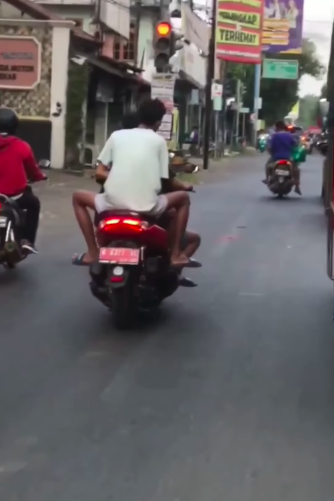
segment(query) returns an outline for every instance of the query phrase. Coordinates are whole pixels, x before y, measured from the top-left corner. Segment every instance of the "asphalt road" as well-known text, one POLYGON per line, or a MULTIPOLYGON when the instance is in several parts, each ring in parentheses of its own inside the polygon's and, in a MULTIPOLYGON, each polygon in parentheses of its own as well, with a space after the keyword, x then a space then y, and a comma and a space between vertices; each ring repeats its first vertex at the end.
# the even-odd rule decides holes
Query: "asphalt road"
POLYGON ((200 186, 193 196, 192 226, 201 232, 204 241, 198 256, 205 266, 189 272, 201 285, 195 290, 182 290, 166 301, 157 320, 133 333, 119 334, 112 330, 109 313, 89 294, 86 270, 70 266, 70 255, 83 247, 70 213, 69 196, 72 187, 61 184, 42 189, 43 209, 40 236, 40 256, 33 256, 13 272, 0 272, 0 500, 10 501, 332 501, 334 488, 334 337, 332 317, 332 288, 325 271, 325 221, 320 200, 321 158, 314 155, 302 169, 303 198, 293 195, 282 201, 273 199, 260 182, 264 157, 234 161, 243 163, 242 173, 227 175, 222 182, 200 186))

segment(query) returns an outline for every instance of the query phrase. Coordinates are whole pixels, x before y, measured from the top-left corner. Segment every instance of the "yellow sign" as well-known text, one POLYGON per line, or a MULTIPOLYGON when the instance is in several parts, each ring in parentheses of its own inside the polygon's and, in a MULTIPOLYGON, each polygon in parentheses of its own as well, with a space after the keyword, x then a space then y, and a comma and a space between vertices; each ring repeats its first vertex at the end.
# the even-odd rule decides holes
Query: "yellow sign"
POLYGON ((257 13, 240 13, 239 11, 229 10, 220 10, 218 16, 219 14, 219 19, 222 23, 233 24, 235 25, 237 23, 238 25, 250 28, 260 29, 261 25, 261 15, 257 13))
POLYGON ((260 42, 260 33, 254 33, 242 31, 238 31, 234 29, 230 29, 222 28, 218 27, 217 32, 216 38, 216 42, 219 44, 225 43, 231 45, 241 45, 258 47, 260 42))
POLYGON ((235 3, 249 6, 259 8, 259 9, 262 8, 262 0, 220 0, 219 4, 220 3, 221 4, 225 2, 230 3, 235 3))
POLYGON ((263 18, 264 0, 218 0, 217 5, 216 44, 216 58, 239 63, 257 64, 261 62, 262 38, 262 26, 263 18))

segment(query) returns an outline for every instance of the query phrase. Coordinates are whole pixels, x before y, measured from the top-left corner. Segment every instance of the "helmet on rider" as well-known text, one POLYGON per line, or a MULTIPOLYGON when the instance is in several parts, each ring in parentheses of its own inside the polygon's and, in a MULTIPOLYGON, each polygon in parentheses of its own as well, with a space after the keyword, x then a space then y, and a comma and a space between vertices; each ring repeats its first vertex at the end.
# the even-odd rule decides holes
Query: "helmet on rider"
POLYGON ((15 135, 17 129, 19 124, 19 119, 15 111, 9 108, 0 108, 0 134, 13 135, 15 135))

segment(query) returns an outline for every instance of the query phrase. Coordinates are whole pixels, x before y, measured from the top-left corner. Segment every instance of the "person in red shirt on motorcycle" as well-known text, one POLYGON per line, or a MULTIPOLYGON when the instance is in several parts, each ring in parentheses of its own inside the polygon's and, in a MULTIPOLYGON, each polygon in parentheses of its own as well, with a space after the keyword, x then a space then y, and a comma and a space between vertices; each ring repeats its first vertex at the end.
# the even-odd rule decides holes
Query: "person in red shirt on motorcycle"
POLYGON ((26 142, 15 136, 19 123, 19 118, 13 110, 8 108, 0 108, 0 193, 14 200, 19 208, 26 210, 26 216, 25 225, 22 232, 22 248, 28 253, 37 253, 35 246, 36 235, 38 229, 40 209, 40 201, 33 193, 27 181, 39 181, 47 179, 38 167, 31 148, 26 142))

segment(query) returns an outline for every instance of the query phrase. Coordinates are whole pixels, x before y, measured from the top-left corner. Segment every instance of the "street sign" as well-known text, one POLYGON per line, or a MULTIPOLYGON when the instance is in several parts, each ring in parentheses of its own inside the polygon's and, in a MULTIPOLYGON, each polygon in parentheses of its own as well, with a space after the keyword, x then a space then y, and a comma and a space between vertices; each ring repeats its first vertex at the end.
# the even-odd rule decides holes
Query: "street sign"
POLYGON ((221 111, 222 109, 223 101, 222 96, 215 96, 213 100, 213 107, 214 111, 221 111))
POLYGON ((299 63, 297 60, 293 60, 263 59, 263 69, 262 76, 263 78, 272 79, 297 80, 298 80, 299 76, 299 63))
POLYGON ((223 85, 218 83, 212 83, 211 92, 211 98, 213 99, 218 97, 222 97, 223 93, 223 85))
POLYGON ((262 108, 262 98, 260 97, 254 99, 254 110, 261 110, 262 108))
POLYGON ((193 105, 199 105, 199 89, 192 89, 191 91, 191 95, 190 104, 193 105))
POLYGON ((245 107, 241 107, 239 111, 241 112, 239 113, 243 113, 246 114, 250 112, 250 109, 245 107))
POLYGON ((153 75, 151 85, 151 95, 152 99, 157 99, 161 100, 164 104, 166 108, 167 112, 164 116, 160 127, 157 133, 162 136, 166 141, 170 141, 172 137, 173 123, 174 94, 174 90, 176 77, 172 74, 162 73, 157 73, 153 75))
POLYGON ((174 91, 176 76, 173 74, 161 73, 157 73, 152 75, 151 90, 151 99, 158 99, 162 101, 166 107, 167 111, 172 112, 174 105, 174 91))

